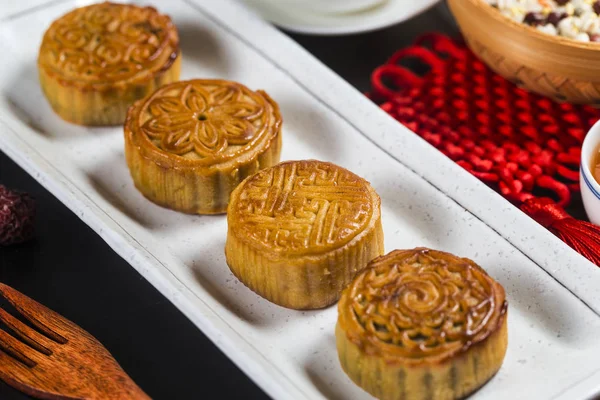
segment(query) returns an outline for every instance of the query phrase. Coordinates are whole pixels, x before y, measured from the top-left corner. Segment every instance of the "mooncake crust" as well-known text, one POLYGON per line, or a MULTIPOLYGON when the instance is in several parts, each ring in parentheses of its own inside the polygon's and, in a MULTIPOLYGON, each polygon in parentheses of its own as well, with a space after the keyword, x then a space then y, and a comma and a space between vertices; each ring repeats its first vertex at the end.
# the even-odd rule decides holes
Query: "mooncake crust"
POLYGON ((124 127, 126 159, 136 187, 150 200, 160 205, 187 213, 210 214, 222 213, 226 211, 231 192, 242 180, 263 168, 277 164, 280 155, 282 118, 277 104, 263 91, 252 91, 242 84, 225 80, 199 79, 173 83, 162 87, 150 96, 135 103, 129 110, 124 127))
POLYGON ((225 252, 227 262, 234 275, 252 290, 273 303, 293 309, 313 309, 326 307, 338 299, 341 291, 368 262, 383 253, 383 233, 381 223, 380 198, 368 182, 349 171, 330 163, 313 160, 284 162, 249 177, 233 192, 228 210, 228 232, 225 252))
POLYGON ((341 365, 352 380, 371 394, 381 399, 455 399, 465 397, 486 383, 500 369, 507 347, 507 305, 504 289, 481 268, 471 260, 443 252, 424 248, 410 250, 397 250, 374 260, 353 281, 344 291, 338 304, 338 320, 336 328, 336 341, 341 365))
POLYGON ((153 7, 142 7, 134 5, 104 2, 75 9, 54 21, 44 34, 38 57, 38 68, 41 87, 54 111, 64 119, 74 123, 86 125, 109 125, 122 124, 128 108, 133 102, 146 96, 162 85, 175 81, 179 78, 181 57, 177 30, 168 16, 161 14, 153 7))

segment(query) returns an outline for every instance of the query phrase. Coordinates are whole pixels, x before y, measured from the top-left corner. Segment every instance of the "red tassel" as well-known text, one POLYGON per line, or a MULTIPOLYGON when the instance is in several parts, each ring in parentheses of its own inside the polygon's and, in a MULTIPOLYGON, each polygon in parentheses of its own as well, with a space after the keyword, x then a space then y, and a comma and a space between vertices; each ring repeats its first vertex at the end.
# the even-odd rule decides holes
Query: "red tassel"
POLYGON ((600 266, 600 226, 584 221, 578 220, 570 216, 564 209, 549 198, 531 198, 523 203, 521 210, 545 227, 567 244, 575 250, 598 266, 600 266))

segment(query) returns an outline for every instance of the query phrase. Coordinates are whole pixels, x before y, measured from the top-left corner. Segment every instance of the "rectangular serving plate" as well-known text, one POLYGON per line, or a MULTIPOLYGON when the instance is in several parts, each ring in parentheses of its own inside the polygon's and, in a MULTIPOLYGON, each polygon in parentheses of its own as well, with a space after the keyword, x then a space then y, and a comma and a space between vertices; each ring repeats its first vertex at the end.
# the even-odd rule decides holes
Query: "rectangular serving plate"
MULTIPOLYGON (((179 29, 183 54, 182 78, 224 78, 242 82, 254 89, 264 89, 280 104, 284 118, 282 160, 312 158, 335 162, 368 179, 381 196, 386 250, 427 246, 474 259, 506 288, 509 304, 509 348, 501 371, 473 397, 480 399, 585 399, 600 394, 600 342, 597 338, 600 327, 600 270, 378 108, 293 41, 232 0, 177 0, 152 2, 160 10, 171 15, 179 29)), ((233 277, 224 261, 225 216, 190 216, 163 209, 144 199, 134 188, 124 160, 122 128, 86 128, 65 123, 53 113, 40 91, 35 60, 43 32, 50 22, 84 1, 57 0, 0 16, 0 139, 0 148, 94 229, 111 247, 169 299, 267 393, 277 399, 371 399, 346 377, 338 364, 334 340, 336 308, 301 313, 275 306, 251 292, 233 277)))

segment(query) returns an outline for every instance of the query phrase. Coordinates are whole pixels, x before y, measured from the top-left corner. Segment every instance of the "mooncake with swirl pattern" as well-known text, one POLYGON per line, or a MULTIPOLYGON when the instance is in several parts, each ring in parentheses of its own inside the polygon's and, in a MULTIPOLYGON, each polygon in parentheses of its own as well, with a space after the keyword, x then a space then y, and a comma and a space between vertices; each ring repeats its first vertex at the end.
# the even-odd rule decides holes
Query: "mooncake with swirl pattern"
POLYGON ((326 307, 338 299, 342 290, 369 261, 383 253, 383 238, 379 196, 367 181, 347 170, 331 163, 312 160, 284 162, 260 172, 248 178, 233 191, 228 209, 228 231, 226 245, 226 260, 233 274, 249 288, 268 300, 282 306, 295 309, 314 309, 326 307))
POLYGON ((406 399, 423 400, 441 400, 462 398, 470 394, 485 383, 500 369, 507 347, 507 305, 504 289, 473 261, 443 252, 422 248, 412 250, 394 251, 371 262, 344 291, 338 305, 338 320, 336 328, 336 340, 341 366, 355 383, 379 399, 388 400, 406 399))
POLYGON ((179 79, 181 57, 177 30, 168 16, 160 14, 155 8, 105 2, 75 9, 54 21, 44 34, 38 57, 38 70, 41 87, 54 111, 65 120, 81 125, 115 125, 124 123, 127 109, 133 102, 146 96, 162 85, 179 79))
POLYGON ((130 108, 125 125, 125 155, 135 185, 148 199, 160 205, 187 213, 212 214, 225 212, 231 192, 243 179, 266 167, 276 164, 280 158, 282 118, 277 104, 263 91, 253 91, 239 83, 222 80, 197 80, 178 82, 163 86, 146 99, 138 101, 130 108))

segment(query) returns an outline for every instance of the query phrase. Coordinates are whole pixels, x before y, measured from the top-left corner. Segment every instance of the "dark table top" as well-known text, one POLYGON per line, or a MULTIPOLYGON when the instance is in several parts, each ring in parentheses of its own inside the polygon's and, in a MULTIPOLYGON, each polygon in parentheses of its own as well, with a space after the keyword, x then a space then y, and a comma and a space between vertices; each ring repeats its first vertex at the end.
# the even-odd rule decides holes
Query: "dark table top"
MULTIPOLYGON (((0 281, 12 286, 75 322, 98 338, 109 350, 133 379, 154 399, 225 398, 267 399, 266 395, 222 353, 176 308, 120 257, 98 236, 74 214, 0 151, 0 184, 29 192, 36 197, 38 207, 36 240, 19 246, 6 248, 0 247, 0 281)), ((419 35, 433 29, 455 35, 457 31, 444 4, 440 5, 407 22, 379 31, 348 36, 324 37, 289 34, 292 38, 361 91, 369 90, 370 72, 385 61, 394 51, 409 44, 419 35)), ((29 399, 0 381, 0 399, 7 400, 29 399)))

